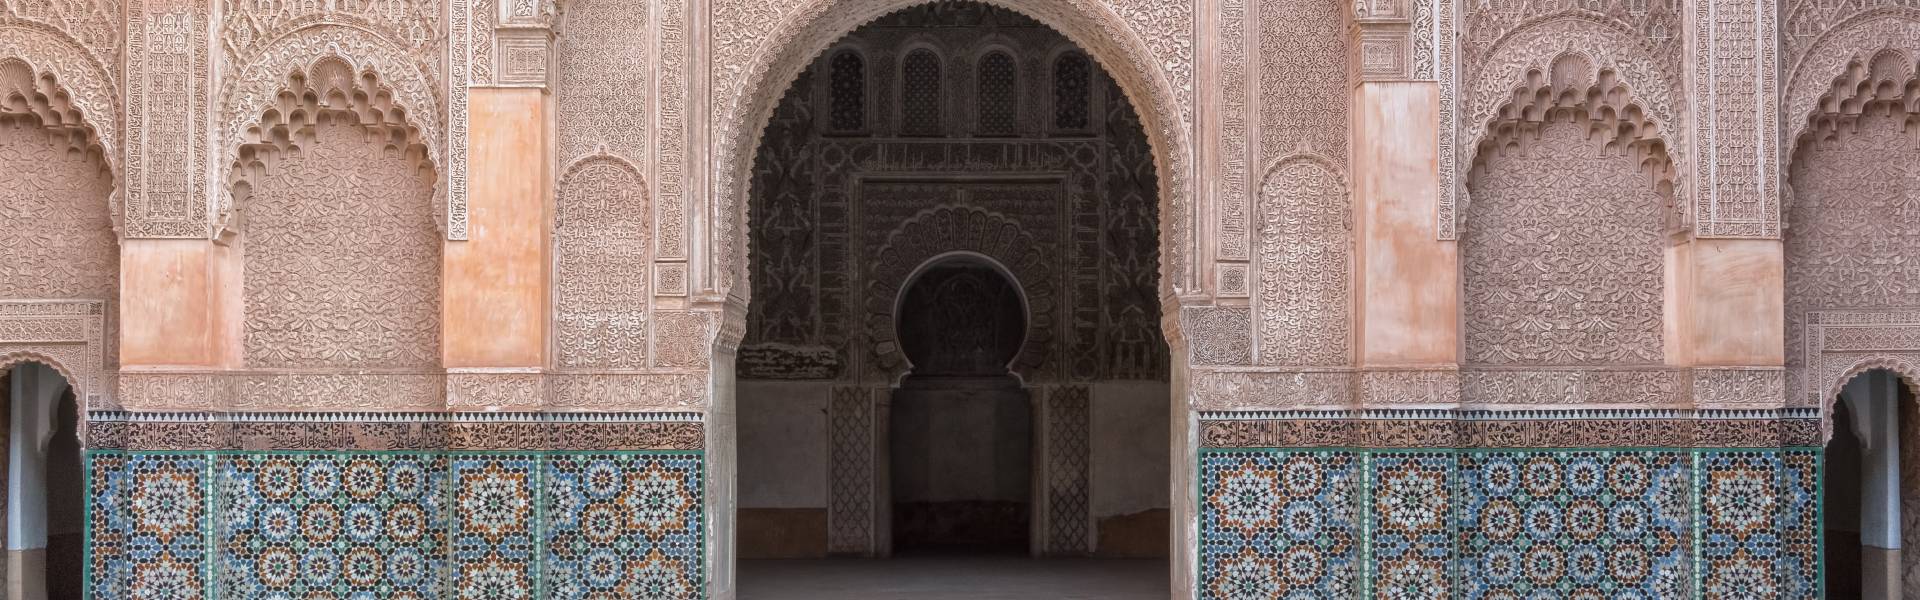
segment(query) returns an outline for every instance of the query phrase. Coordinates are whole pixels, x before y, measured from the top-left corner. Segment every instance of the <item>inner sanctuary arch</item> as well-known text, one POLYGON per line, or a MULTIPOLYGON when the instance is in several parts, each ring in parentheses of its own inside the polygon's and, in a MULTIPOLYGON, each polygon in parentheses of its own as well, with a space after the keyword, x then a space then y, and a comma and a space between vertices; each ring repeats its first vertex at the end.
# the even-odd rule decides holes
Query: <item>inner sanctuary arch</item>
MULTIPOLYGON (((736 552, 744 559, 901 556, 1166 558, 1170 545, 1170 356, 1161 334, 1161 184, 1145 129, 1123 89, 1084 49, 1030 16, 990 4, 945 2, 908 7, 876 18, 833 42, 791 81, 762 135, 748 186, 752 299, 734 372, 740 470, 736 552)), ((741 593, 774 598, 790 565, 751 563, 741 568, 741 593)), ((1166 562, 1116 563, 1113 573, 1138 587, 1165 589, 1166 562)))

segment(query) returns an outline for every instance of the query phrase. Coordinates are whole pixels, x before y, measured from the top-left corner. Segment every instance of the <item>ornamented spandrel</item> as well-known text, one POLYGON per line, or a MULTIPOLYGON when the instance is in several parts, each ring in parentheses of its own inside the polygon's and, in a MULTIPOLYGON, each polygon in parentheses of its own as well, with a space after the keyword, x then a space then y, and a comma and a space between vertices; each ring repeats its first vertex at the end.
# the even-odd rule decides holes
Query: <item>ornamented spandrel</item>
POLYGON ((287 153, 258 181, 245 208, 244 317, 243 341, 249 367, 405 368, 438 366, 440 358, 440 241, 431 206, 431 172, 416 169, 408 159, 363 128, 338 122, 317 125, 301 153, 287 153))

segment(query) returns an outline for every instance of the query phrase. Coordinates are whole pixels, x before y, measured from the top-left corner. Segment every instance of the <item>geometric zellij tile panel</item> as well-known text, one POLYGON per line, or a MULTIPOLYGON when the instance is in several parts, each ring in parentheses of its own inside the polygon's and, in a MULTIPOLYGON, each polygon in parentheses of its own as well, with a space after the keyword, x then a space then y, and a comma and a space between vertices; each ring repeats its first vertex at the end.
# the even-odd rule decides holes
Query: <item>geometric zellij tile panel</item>
POLYGON ((1200 450, 1200 597, 1207 599, 1282 598, 1648 599, 1821 598, 1819 452, 1812 449, 1708 450, 1616 449, 1452 450, 1234 449, 1200 450))
POLYGON ((697 451, 542 452, 132 452, 103 450, 89 453, 88 597, 126 599, 406 600, 544 598, 699 598, 705 593, 702 455, 697 451))

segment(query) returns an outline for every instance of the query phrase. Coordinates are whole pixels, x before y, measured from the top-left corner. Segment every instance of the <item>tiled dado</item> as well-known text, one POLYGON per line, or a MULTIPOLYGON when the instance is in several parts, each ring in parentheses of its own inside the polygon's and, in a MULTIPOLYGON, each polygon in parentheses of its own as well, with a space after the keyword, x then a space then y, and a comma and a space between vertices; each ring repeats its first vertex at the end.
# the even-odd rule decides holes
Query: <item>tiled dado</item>
POLYGON ((1219 447, 1200 449, 1201 598, 1757 598, 1821 598, 1819 450, 1805 447, 1699 448, 1469 448, 1219 447))
MULTIPOLYGON (((89 450, 88 597, 139 599, 184 598, 345 598, 426 600, 448 598, 700 598, 704 592, 703 450, 695 443, 672 449, 550 449, 525 447, 557 438, 516 427, 536 420, 377 422, 359 419, 331 423, 289 422, 262 429, 266 422, 176 415, 173 422, 109 421, 129 433, 121 440, 188 440, 194 434, 224 431, 227 440, 262 449, 95 447, 89 450), (332 450, 305 449, 319 442, 353 440, 332 450), (417 443, 429 449, 363 449, 417 443), (142 430, 163 425, 175 429, 164 436, 142 430), (452 450, 425 440, 455 440, 452 450)), ((633 419, 596 423, 581 417, 541 426, 570 425, 598 436, 572 442, 576 447, 616 438, 617 432, 693 428, 695 436, 655 436, 651 439, 698 439, 699 422, 633 419)))

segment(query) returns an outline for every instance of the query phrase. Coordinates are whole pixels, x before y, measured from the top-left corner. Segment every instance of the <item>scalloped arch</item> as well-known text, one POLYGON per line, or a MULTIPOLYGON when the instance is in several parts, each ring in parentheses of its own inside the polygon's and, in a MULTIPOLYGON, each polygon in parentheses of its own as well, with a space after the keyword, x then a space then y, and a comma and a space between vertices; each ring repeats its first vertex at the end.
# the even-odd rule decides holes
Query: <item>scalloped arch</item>
MULTIPOLYGON (((753 155, 778 100, 803 67, 839 38, 863 24, 926 0, 806 0, 803 4, 783 11, 764 2, 727 2, 715 7, 715 20, 730 24, 716 29, 714 66, 716 99, 713 113, 715 222, 712 289, 745 300, 751 293, 747 286, 734 285, 747 278, 747 185, 753 155)), ((1171 84, 1174 77, 1184 82, 1191 65, 1159 59, 1156 55, 1191 51, 1191 40, 1142 39, 1113 8, 1097 0, 984 0, 989 4, 1021 12, 1062 33, 1107 69, 1140 113, 1159 170, 1163 292, 1195 292, 1192 267, 1191 142, 1186 136, 1190 110, 1181 102, 1191 90, 1171 84)), ((1152 11, 1144 2, 1123 10, 1152 11)))
MULTIPOLYGON (((1787 149, 1781 155, 1781 171, 1788 174, 1807 141, 1834 131, 1840 122, 1858 115, 1868 104, 1897 103, 1909 115, 1920 115, 1920 41, 1920 11, 1900 9, 1867 12, 1833 28, 1815 40, 1787 78, 1784 133, 1787 149)), ((1783 216, 1794 199, 1790 178, 1783 199, 1783 216)))
POLYGON ((1823 445, 1830 442, 1834 432, 1833 417, 1839 395, 1848 383, 1857 376, 1876 369, 1884 369, 1894 374, 1903 381, 1910 391, 1920 394, 1920 365, 1904 356, 1886 355, 1876 355, 1861 358, 1829 382, 1826 388, 1828 392, 1822 396, 1820 414, 1823 445))
POLYGON ((228 77, 221 93, 221 122, 217 144, 220 149, 221 181, 230 183, 220 195, 216 213, 224 223, 235 210, 230 192, 243 147, 272 141, 259 135, 270 113, 280 108, 294 76, 312 77, 316 68, 337 62, 357 78, 368 81, 366 86, 338 97, 348 100, 349 106, 336 107, 324 102, 318 108, 342 110, 373 110, 383 116, 400 114, 397 124, 412 130, 409 139, 424 147, 424 158, 436 173, 435 203, 447 211, 447 220, 464 219, 464 213, 455 214, 454 207, 446 206, 443 116, 445 109, 438 81, 415 64, 405 51, 371 31, 339 25, 319 24, 296 29, 262 46, 259 57, 228 77))
MULTIPOLYGON (((49 80, 50 88, 40 90, 46 109, 71 117, 77 126, 84 127, 93 141, 99 145, 104 160, 114 174, 113 180, 114 198, 120 195, 121 149, 120 111, 117 84, 111 72, 77 42, 62 32, 36 23, 14 22, 0 25, 0 59, 15 59, 27 66, 36 80, 49 80)), ((117 201, 114 212, 116 227, 120 221, 117 201)))
MULTIPOLYGON (((1529 68, 1511 94, 1487 117, 1485 133, 1469 149, 1470 157, 1467 170, 1469 189, 1490 154, 1509 144, 1519 143, 1557 115, 1573 114, 1604 147, 1629 154, 1657 183, 1656 189, 1666 195, 1669 229, 1684 229, 1689 211, 1680 210, 1674 160, 1666 144, 1665 131, 1660 122, 1651 118, 1630 86, 1613 69, 1596 64, 1590 53, 1569 49, 1554 56, 1545 69, 1529 68)), ((1471 207, 1464 202, 1456 218, 1464 221, 1471 207)), ((1469 224, 1457 221, 1456 233, 1469 224)))
POLYGON ((899 346, 895 324, 896 301, 911 275, 932 259, 957 252, 976 253, 1000 264, 1023 289, 1028 307, 1026 340, 1013 363, 1014 371, 1030 382, 1046 361, 1055 306, 1051 273, 1047 260, 1030 234, 1014 220, 982 208, 950 204, 923 209, 889 234, 868 274, 866 330, 873 356, 894 381, 903 374, 908 364, 899 346))
POLYGON ((1552 73, 1554 63, 1566 56, 1581 56, 1591 63, 1596 74, 1611 71, 1631 94, 1632 103, 1642 109, 1645 122, 1655 131, 1671 164, 1674 206, 1691 206, 1688 193, 1687 138, 1683 128, 1669 126, 1677 123, 1678 83, 1661 74, 1660 63, 1643 49, 1633 34, 1608 21, 1574 15, 1556 15, 1518 26, 1495 43, 1467 89, 1470 101, 1458 126, 1461 152, 1456 158, 1454 181, 1442 184, 1451 185, 1458 201, 1453 205, 1441 204, 1438 220, 1444 239, 1458 238, 1456 229, 1471 198, 1466 183, 1479 159, 1480 142, 1493 131, 1502 107, 1513 102, 1516 85, 1524 89, 1532 73, 1552 73))

